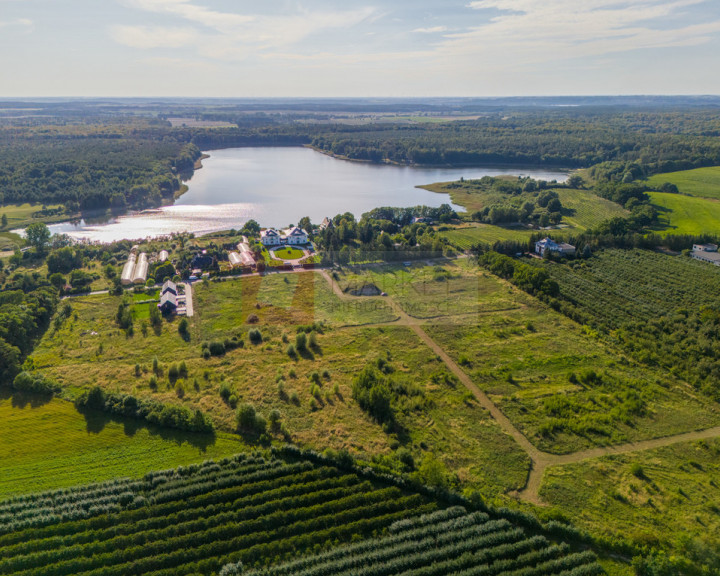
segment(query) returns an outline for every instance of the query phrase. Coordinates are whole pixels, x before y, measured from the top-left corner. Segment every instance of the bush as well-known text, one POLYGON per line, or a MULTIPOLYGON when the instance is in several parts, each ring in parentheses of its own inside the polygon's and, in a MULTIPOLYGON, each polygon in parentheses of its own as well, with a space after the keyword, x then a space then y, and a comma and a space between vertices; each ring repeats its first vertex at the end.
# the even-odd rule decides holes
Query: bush
POLYGON ((182 318, 178 325, 178 332, 185 341, 189 340, 189 324, 187 318, 182 318))
POLYGON ((173 383, 178 379, 179 375, 179 370, 177 364, 172 364, 169 369, 168 372, 168 378, 171 383, 173 383))
POLYGON ((248 338, 251 343, 257 345, 261 343, 262 343, 263 339, 262 335, 259 329, 253 329, 248 332, 248 338))
POLYGON ((289 344, 286 349, 286 352, 288 356, 292 358, 296 358, 297 357, 297 353, 295 347, 291 344, 289 344))
POLYGON ((149 387, 153 390, 157 390, 158 384, 158 382, 156 376, 152 375, 149 381, 149 387))
POLYGON ((251 404, 243 404, 237 409, 236 416, 236 422, 238 429, 242 431, 263 434, 266 430, 267 424, 264 418, 256 413, 254 406, 251 404))
POLYGON ((252 313, 254 314, 249 314, 247 318, 247 323, 250 324, 254 324, 258 322, 259 321, 259 317, 256 314, 252 313))
POLYGON ((188 374, 188 369, 186 364, 184 360, 182 360, 178 368, 178 372, 180 377, 185 378, 187 378, 188 374))
POLYGON ((13 379, 13 388, 18 391, 46 395, 53 395, 59 388, 55 383, 38 374, 32 374, 26 371, 22 371, 13 379))
POLYGON ((303 332, 296 334, 295 347, 299 352, 303 352, 307 350, 307 335, 303 332))
POLYGON ((212 356, 220 356, 226 354, 226 348, 223 342, 214 341, 209 344, 208 350, 212 356))
POLYGON ((231 387, 227 383, 223 382, 220 386, 219 393, 221 398, 227 403, 229 399, 233 392, 232 391, 231 387))

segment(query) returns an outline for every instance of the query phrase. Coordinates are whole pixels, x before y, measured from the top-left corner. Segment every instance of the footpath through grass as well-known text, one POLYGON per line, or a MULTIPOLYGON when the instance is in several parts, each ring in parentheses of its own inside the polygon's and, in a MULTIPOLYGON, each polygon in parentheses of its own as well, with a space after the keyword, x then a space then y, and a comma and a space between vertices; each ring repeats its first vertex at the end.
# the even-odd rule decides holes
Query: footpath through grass
POLYGON ((77 484, 103 481, 118 477, 139 477, 151 470, 188 464, 230 455, 244 450, 243 444, 236 438, 220 433, 214 436, 179 432, 146 425, 137 421, 109 417, 101 412, 86 417, 79 413, 70 402, 57 399, 43 401, 5 393, 0 399, 0 498, 15 494, 73 486, 77 484))

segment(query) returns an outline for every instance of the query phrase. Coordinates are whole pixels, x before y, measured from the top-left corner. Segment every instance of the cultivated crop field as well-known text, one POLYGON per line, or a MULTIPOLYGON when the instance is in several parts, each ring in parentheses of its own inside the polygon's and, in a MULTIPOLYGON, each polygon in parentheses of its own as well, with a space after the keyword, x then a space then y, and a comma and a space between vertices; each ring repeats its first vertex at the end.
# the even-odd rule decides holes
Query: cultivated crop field
POLYGON ((186 433, 149 426, 137 421, 109 417, 101 413, 81 415, 70 402, 57 399, 51 400, 26 399, 17 393, 12 396, 5 394, 0 397, 0 459, 3 469, 0 478, 0 498, 14 494, 65 487, 84 483, 102 481, 117 477, 138 477, 158 467, 169 467, 193 463, 236 453, 243 450, 243 445, 234 438, 222 433, 211 435, 186 433))
POLYGON ((716 166, 668 173, 657 174, 650 177, 647 181, 648 185, 652 187, 659 187, 664 183, 668 182, 676 185, 681 194, 705 198, 712 198, 720 200, 720 167, 716 166))
POLYGON ((688 258, 644 250, 602 250, 589 259, 576 261, 566 265, 534 260, 532 262, 543 266, 560 285, 561 295, 587 314, 584 323, 604 325, 616 328, 629 321, 636 319, 648 320, 686 308, 714 304, 717 300, 716 292, 720 276, 720 269, 707 263, 688 258))
POLYGON ((497 513, 469 512, 459 506, 443 509, 442 504, 418 493, 344 471, 322 462, 314 464, 302 459, 284 460, 255 453, 176 469, 149 473, 137 480, 120 480, 0 501, 0 573, 75 575, 80 574, 124 575, 132 572, 153 575, 231 573, 240 566, 268 574, 372 574, 379 576, 399 573, 439 575, 458 570, 513 574, 590 576, 603 573, 591 552, 574 552, 565 544, 552 544, 543 534, 532 535, 497 513), (285 560, 286 564, 266 569, 285 560))
POLYGON ((447 231, 439 232, 439 235, 448 239, 453 245, 462 250, 467 250, 480 243, 491 244, 498 241, 528 241, 534 231, 520 227, 508 227, 496 226, 488 224, 474 223, 451 228, 447 231))

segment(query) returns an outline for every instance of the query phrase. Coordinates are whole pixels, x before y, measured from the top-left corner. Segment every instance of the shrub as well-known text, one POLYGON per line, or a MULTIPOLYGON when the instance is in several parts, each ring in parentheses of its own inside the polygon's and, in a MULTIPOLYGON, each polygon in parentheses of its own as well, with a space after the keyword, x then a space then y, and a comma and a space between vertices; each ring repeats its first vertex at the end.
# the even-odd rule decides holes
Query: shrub
POLYGON ((178 325, 178 332, 185 341, 189 340, 189 324, 186 318, 182 318, 178 325))
POLYGON ((292 403, 299 406, 300 402, 299 397, 296 391, 292 391, 289 398, 292 403))
POLYGON ((26 371, 24 371, 17 374, 13 381, 13 388, 19 391, 47 395, 52 395, 59 387, 53 382, 38 374, 32 374, 26 371))
POLYGON ((169 369, 168 372, 168 378, 171 383, 173 383, 178 379, 179 375, 179 370, 177 364, 172 364, 169 369))
POLYGON ((136 377, 140 377, 141 373, 141 368, 139 364, 137 363, 136 362, 134 369, 135 378, 136 377))
POLYGON ((223 342, 214 341, 209 344, 208 350, 212 356, 220 356, 225 354, 226 348, 223 342))
POLYGON ((185 394, 185 390, 184 388, 183 381, 182 380, 178 380, 178 381, 175 385, 175 392, 178 397, 179 398, 183 398, 185 394))
POLYGON ((207 360, 208 359, 210 359, 211 355, 209 349, 204 349, 202 353, 202 357, 207 360))
POLYGON ((281 415, 280 410, 274 409, 270 411, 268 419, 270 424, 271 430, 278 431, 280 427, 281 415))
POLYGON ((220 386, 219 391, 220 397, 224 400, 222 401, 228 402, 230 397, 232 394, 232 390, 230 386, 225 382, 223 382, 220 386))
POLYGON ((289 344, 286 349, 286 352, 288 356, 292 358, 296 358, 297 357, 297 353, 295 347, 291 344, 289 344))
POLYGON ((259 321, 259 317, 256 314, 252 313, 254 314, 249 314, 247 318, 247 323, 250 324, 254 324, 258 322, 259 321))
POLYGON ((332 379, 331 378, 330 372, 326 369, 322 371, 322 377, 328 380, 332 379))
POLYGON ((259 329, 253 329, 248 332, 248 338, 251 343, 256 345, 262 343, 263 339, 262 335, 259 329))
POLYGON ((184 360, 179 364, 178 370, 179 376, 183 378, 187 378, 188 374, 188 369, 186 364, 184 360))
POLYGON ((307 335, 303 332, 296 334, 295 345, 296 349, 300 352, 303 352, 307 350, 307 335))
POLYGON ((149 387, 153 390, 157 390, 158 384, 158 382, 156 376, 152 375, 149 381, 149 387))
POLYGON ((318 372, 317 371, 313 371, 310 375, 310 381, 316 384, 320 384, 320 376, 318 372))

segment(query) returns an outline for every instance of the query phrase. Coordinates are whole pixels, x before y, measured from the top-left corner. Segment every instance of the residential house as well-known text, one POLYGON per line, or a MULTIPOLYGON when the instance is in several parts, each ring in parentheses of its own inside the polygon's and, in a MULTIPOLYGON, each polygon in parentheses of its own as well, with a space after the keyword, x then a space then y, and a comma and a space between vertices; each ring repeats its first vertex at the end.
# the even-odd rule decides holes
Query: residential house
POLYGON ((164 314, 172 314, 176 313, 177 309, 177 296, 170 291, 164 292, 161 297, 160 302, 158 305, 159 310, 164 314))
POLYGON ((543 257, 547 251, 552 254, 560 256, 567 256, 574 255, 576 251, 575 246, 565 243, 558 243, 547 237, 535 243, 535 252, 543 257))
POLYGON ((288 230, 286 230, 283 238, 285 242, 289 245, 293 245, 308 244, 308 237, 306 232, 302 229, 296 226, 288 230))
POLYGON ((282 242, 280 233, 273 229, 267 229, 260 232, 260 239, 261 243, 265 246, 276 246, 281 244, 282 242))

